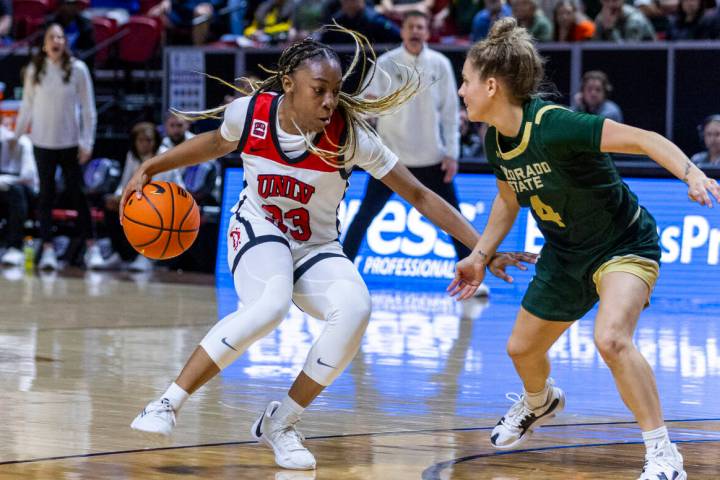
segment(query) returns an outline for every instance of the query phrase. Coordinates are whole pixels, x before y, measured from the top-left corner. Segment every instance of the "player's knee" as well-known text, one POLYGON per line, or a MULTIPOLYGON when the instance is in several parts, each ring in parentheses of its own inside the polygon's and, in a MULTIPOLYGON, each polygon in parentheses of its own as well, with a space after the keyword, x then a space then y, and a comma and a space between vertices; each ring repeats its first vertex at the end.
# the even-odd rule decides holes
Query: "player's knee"
POLYGON ((354 292, 341 297, 336 301, 335 310, 331 316, 335 318, 328 321, 336 321, 355 331, 360 331, 364 332, 370 319, 372 306, 370 296, 365 287, 361 288, 356 282, 342 282, 347 284, 341 289, 345 292, 354 292))
POLYGON ((632 348, 632 340, 626 335, 618 331, 608 330, 610 331, 599 332, 595 334, 595 344, 600 354, 607 364, 611 364, 617 362, 628 350, 632 348))
POLYGON ((528 357, 532 356, 534 352, 531 343, 521 339, 511 336, 507 343, 506 348, 508 355, 514 360, 521 360, 528 357))

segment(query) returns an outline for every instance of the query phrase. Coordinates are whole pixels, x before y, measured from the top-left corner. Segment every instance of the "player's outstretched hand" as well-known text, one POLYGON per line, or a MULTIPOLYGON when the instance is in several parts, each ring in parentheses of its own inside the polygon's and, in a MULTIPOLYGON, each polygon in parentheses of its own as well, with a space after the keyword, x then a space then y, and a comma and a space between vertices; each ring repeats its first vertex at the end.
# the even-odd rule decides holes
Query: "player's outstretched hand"
POLYGON ((687 181, 688 187, 688 196, 691 200, 696 202, 703 206, 713 208, 713 203, 710 196, 714 197, 716 202, 720 203, 720 187, 715 179, 708 178, 702 171, 695 169, 698 173, 688 177, 687 181))
POLYGON ((479 256, 471 255, 457 262, 455 273, 455 277, 447 288, 449 295, 456 298, 456 300, 464 300, 473 296, 484 279, 486 265, 481 260, 479 256))
POLYGON ((488 268, 493 275, 509 283, 514 281, 513 277, 507 274, 505 269, 509 266, 514 266, 519 269, 524 271, 528 269, 525 263, 531 264, 535 264, 538 258, 537 254, 525 252, 497 252, 492 258, 488 266, 488 268))
POLYGON ((127 201, 134 192, 138 199, 142 198, 142 190, 145 184, 150 183, 151 178, 142 167, 137 169, 135 173, 127 183, 123 191, 119 206, 119 214, 120 222, 122 225, 124 207, 127 201))

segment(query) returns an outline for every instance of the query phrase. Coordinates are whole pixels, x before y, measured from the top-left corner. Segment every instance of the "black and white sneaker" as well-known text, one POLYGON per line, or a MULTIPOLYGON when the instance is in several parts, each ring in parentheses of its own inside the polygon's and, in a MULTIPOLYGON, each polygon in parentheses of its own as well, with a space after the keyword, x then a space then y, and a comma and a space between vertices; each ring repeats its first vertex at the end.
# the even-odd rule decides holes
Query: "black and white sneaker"
POLYGON ((683 458, 674 444, 670 443, 664 447, 656 449, 652 452, 647 453, 644 467, 638 480, 687 480, 687 475, 683 467, 683 458))
POLYGON ((552 379, 548 379, 550 393, 546 405, 532 410, 526 403, 524 397, 515 393, 509 393, 505 396, 514 403, 513 405, 492 430, 490 440, 493 447, 497 449, 514 449, 531 437, 535 429, 549 421, 565 408, 565 395, 561 389, 553 385, 552 379))

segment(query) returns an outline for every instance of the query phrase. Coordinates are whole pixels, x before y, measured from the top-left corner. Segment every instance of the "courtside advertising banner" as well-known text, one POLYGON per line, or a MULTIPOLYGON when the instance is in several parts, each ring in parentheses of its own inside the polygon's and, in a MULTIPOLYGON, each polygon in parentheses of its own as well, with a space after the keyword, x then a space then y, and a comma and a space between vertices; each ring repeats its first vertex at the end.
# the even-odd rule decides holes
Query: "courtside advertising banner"
MULTIPOLYGON (((676 179, 639 179, 627 178, 626 182, 657 221, 663 254, 660 277, 653 298, 692 298, 696 301, 720 302, 717 291, 720 280, 720 208, 704 208, 688 200, 686 186, 676 179)), ((356 260, 357 267, 371 289, 396 289, 418 291, 443 291, 452 279, 456 261, 453 247, 448 235, 438 229, 400 197, 394 195, 369 228, 356 260)), ((483 174, 459 174, 455 181, 462 214, 481 232, 486 224, 497 189, 494 176, 483 174)), ((227 230, 232 206, 236 203, 243 184, 243 170, 236 168, 226 170, 221 225, 216 271, 218 287, 234 288, 227 263, 227 230)), ((522 209, 511 231, 501 246, 501 250, 541 252, 543 238, 528 209, 522 209)), ((339 209, 339 218, 343 230, 356 214, 365 190, 367 175, 361 171, 351 175, 349 189, 339 209)), ((518 293, 525 289, 535 270, 531 266, 527 273, 512 269, 514 284, 507 284, 489 274, 487 282, 494 293, 518 293)))

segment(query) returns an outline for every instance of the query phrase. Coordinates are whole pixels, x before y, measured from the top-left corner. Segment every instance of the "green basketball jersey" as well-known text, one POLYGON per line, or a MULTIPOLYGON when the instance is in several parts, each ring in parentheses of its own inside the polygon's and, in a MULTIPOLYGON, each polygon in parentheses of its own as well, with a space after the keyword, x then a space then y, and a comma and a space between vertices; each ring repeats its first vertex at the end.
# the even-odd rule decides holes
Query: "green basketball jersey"
POLYGON ((500 135, 493 126, 488 129, 485 140, 487 156, 497 178, 508 183, 514 191, 521 206, 531 208, 534 217, 549 246, 560 256, 569 258, 581 256, 586 258, 601 255, 635 221, 642 220, 637 198, 622 180, 609 155, 600 152, 600 144, 604 118, 570 111, 558 105, 538 99, 532 99, 523 105, 523 123, 517 138, 508 138, 500 135))

